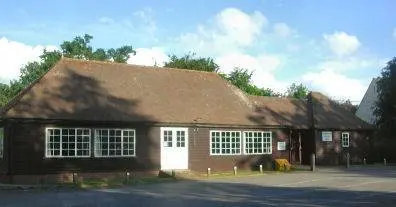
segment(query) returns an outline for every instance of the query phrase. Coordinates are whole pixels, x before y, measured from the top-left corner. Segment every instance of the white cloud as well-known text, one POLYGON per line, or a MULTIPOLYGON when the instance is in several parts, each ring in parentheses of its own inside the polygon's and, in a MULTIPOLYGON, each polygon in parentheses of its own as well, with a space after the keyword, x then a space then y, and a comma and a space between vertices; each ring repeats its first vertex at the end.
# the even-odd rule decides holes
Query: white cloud
POLYGON ((9 40, 3 36, 0 40, 0 80, 8 82, 9 81, 18 78, 20 74, 20 68, 24 65, 31 61, 35 61, 39 60, 39 57, 42 53, 44 49, 51 50, 57 49, 55 46, 44 46, 40 45, 34 46, 27 45, 19 42, 9 40))
POLYGON ((256 56, 252 56, 247 54, 237 53, 232 53, 227 55, 226 55, 216 58, 216 62, 220 65, 223 72, 229 72, 235 67, 239 67, 248 69, 253 70, 260 70, 265 71, 272 72, 280 66, 281 62, 280 58, 277 57, 273 55, 264 55, 264 54, 256 56))
POLYGON ((278 36, 283 37, 288 37, 292 35, 293 34, 293 30, 285 23, 275 23, 273 26, 274 33, 278 36))
POLYGON ((130 64, 143 65, 148 66, 152 66, 156 65, 160 67, 162 67, 163 66, 165 62, 169 60, 169 58, 163 50, 163 49, 153 47, 155 48, 137 48, 136 51, 136 55, 129 58, 127 62, 130 64))
POLYGON ((275 70, 276 70, 280 67, 282 63, 281 58, 274 55, 263 54, 256 56, 252 56, 247 54, 237 53, 233 53, 227 55, 221 56, 215 59, 215 60, 219 65, 222 72, 228 73, 232 71, 236 67, 247 69, 251 72, 253 72, 252 82, 256 85, 260 87, 271 88, 277 91, 284 91, 287 85, 283 83, 276 80, 273 74, 275 70))
POLYGON ((339 72, 341 71, 360 70, 376 68, 382 68, 383 66, 383 60, 378 59, 374 57, 369 57, 365 58, 355 56, 357 57, 352 57, 340 59, 332 59, 321 62, 318 64, 317 68, 331 70, 339 72))
POLYGON ((393 33, 393 37, 396 41, 396 28, 394 28, 393 33))
MULTIPOLYGON (((206 23, 198 26, 196 31, 192 33, 187 33, 180 36, 178 44, 184 48, 188 48, 188 51, 193 51, 202 56, 208 56, 213 57, 220 67, 221 72, 230 73, 234 67, 239 67, 247 69, 253 73, 252 82, 260 87, 271 88, 277 91, 282 92, 286 89, 286 83, 280 81, 275 78, 274 72, 283 66, 283 59, 277 55, 265 53, 264 48, 255 55, 248 54, 246 51, 255 46, 266 35, 265 30, 269 23, 267 19, 261 12, 257 11, 251 13, 247 13, 235 8, 227 8, 221 11, 206 23)), ((280 24, 275 27, 281 35, 290 35, 293 31, 285 24, 280 24)), ((273 31, 266 32, 269 34, 273 31)))
POLYGON ((357 37, 355 36, 350 35, 344 32, 335 32, 332 34, 324 34, 323 37, 327 45, 334 54, 340 57, 351 55, 357 51, 361 45, 361 44, 357 37))
POLYGON ((225 53, 226 52, 239 50, 246 47, 252 46, 261 34, 263 29, 268 23, 268 21, 264 15, 260 12, 256 11, 250 14, 244 12, 235 8, 226 8, 219 13, 205 25, 199 25, 195 33, 187 33, 180 36, 179 40, 182 45, 198 53, 212 56, 225 53))
POLYGON ((308 85, 311 89, 319 91, 331 97, 342 100, 349 99, 356 102, 361 100, 367 88, 367 83, 357 79, 350 78, 344 75, 335 72, 329 69, 326 69, 319 72, 310 72, 303 75, 302 78, 303 82, 308 85))

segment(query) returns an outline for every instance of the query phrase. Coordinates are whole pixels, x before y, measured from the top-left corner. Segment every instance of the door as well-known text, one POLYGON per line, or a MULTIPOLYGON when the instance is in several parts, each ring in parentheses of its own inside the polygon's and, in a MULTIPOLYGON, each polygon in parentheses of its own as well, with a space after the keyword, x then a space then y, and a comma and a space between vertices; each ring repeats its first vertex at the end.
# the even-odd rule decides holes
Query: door
POLYGON ((161 170, 170 170, 174 169, 176 170, 180 169, 181 170, 188 169, 188 128, 179 128, 165 127, 161 127, 161 170))

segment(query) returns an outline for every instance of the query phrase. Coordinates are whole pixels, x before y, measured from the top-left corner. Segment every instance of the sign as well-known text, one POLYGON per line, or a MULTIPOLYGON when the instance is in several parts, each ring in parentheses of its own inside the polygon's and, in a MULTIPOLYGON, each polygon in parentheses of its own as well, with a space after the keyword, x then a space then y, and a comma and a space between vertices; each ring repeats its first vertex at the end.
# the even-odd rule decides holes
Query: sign
POLYGON ((277 142, 277 150, 286 150, 286 142, 277 142))
POLYGON ((322 141, 329 142, 333 141, 332 140, 332 132, 330 131, 323 131, 322 134, 322 141))

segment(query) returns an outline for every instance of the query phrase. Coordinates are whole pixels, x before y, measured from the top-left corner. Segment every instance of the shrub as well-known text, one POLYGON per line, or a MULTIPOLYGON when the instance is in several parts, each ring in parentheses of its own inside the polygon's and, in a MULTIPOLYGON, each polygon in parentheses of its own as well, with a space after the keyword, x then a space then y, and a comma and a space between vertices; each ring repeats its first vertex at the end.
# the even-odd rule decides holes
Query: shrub
POLYGON ((291 165, 288 161, 287 159, 275 159, 275 170, 280 171, 289 171, 291 169, 291 165))

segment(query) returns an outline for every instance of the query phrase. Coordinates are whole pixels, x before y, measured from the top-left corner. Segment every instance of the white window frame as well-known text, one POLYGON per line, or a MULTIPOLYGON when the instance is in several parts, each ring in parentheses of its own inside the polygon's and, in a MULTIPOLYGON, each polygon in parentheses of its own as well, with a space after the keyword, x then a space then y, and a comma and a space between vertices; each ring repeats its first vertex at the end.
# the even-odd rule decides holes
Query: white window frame
MULTIPOLYGON (((136 137, 136 129, 126 128, 96 128, 92 131, 94 131, 94 138, 93 136, 94 142, 94 157, 105 158, 109 158, 126 157, 136 157, 136 145, 137 141, 136 137), (97 148, 96 136, 97 130, 121 130, 121 155, 98 155, 97 152, 98 149, 97 148), (134 133, 134 146, 133 151, 134 149, 134 154, 132 155, 123 155, 124 147, 123 149, 124 143, 124 131, 133 131, 134 133)), ((110 143, 109 140, 108 142, 110 143)))
POLYGON ((65 127, 49 127, 45 128, 45 157, 48 158, 84 158, 91 157, 91 129, 87 128, 83 128, 65 127), (66 130, 64 129, 71 130, 75 130, 75 146, 74 151, 75 149, 75 155, 71 156, 66 156, 62 155, 62 130, 66 130), (89 132, 89 139, 88 148, 89 152, 88 155, 77 155, 77 130, 88 130, 89 132), (59 155, 49 155, 48 153, 49 131, 50 130, 60 130, 60 140, 59 144, 60 144, 59 148, 60 152, 59 155))
POLYGON ((0 159, 3 158, 4 154, 4 129, 2 126, 0 129, 0 159))
MULTIPOLYGON (((226 130, 210 130, 209 133, 209 144, 210 156, 229 156, 242 155, 242 150, 243 150, 242 146, 243 142, 243 135, 242 131, 226 130), (226 132, 233 133, 239 133, 240 136, 239 137, 240 140, 239 145, 239 153, 232 153, 228 154, 224 153, 221 152, 222 150, 221 143, 222 145, 222 138, 220 137, 220 153, 212 153, 212 133, 220 133, 220 136, 223 132, 228 133, 226 132)), ((231 141, 230 144, 232 144, 231 141)))
MULTIPOLYGON (((247 155, 259 155, 268 154, 272 154, 272 133, 273 135, 272 131, 243 131, 243 153, 247 155), (246 146, 247 142, 248 144, 247 139, 251 137, 248 137, 247 138, 246 133, 261 133, 262 135, 262 140, 261 145, 262 143, 261 153, 253 153, 255 152, 250 153, 245 150, 247 150, 246 146), (270 143, 270 147, 268 151, 269 152, 264 152, 265 147, 264 146, 269 143, 268 142, 264 142, 264 138, 266 139, 269 137, 264 137, 264 134, 268 134, 269 132, 270 136, 270 140, 269 145, 270 143)), ((253 138, 254 140, 254 137, 253 138)))
POLYGON ((321 140, 324 142, 332 142, 333 140, 333 132, 331 131, 322 131, 321 134, 321 140), (330 140, 324 140, 323 137, 324 134, 330 134, 331 135, 330 140))
POLYGON ((342 147, 347 148, 349 147, 350 143, 350 133, 348 132, 343 132, 341 135, 341 143, 342 147), (348 139, 347 140, 347 145, 344 145, 344 139, 348 139), (344 135, 348 135, 347 136, 344 138, 344 135))

